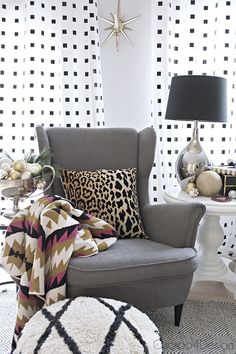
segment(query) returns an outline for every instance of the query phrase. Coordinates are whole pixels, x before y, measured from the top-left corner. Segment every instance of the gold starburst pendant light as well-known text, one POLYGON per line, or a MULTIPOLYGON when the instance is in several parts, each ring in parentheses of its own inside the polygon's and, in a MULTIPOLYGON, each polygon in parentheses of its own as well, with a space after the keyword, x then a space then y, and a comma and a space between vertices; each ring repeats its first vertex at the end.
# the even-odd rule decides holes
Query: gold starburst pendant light
POLYGON ((113 37, 115 37, 116 48, 117 52, 119 49, 119 45, 120 35, 122 35, 127 41, 130 45, 134 47, 134 45, 130 38, 128 36, 126 32, 128 29, 128 31, 132 31, 131 27, 127 27, 127 25, 139 19, 142 16, 137 16, 129 19, 125 19, 125 15, 121 15, 120 8, 120 0, 118 0, 117 5, 116 11, 113 15, 113 13, 111 13, 112 20, 99 16, 99 18, 110 25, 110 26, 105 28, 104 30, 107 31, 111 30, 110 31, 109 35, 107 37, 104 41, 102 45, 106 45, 111 39, 113 37))

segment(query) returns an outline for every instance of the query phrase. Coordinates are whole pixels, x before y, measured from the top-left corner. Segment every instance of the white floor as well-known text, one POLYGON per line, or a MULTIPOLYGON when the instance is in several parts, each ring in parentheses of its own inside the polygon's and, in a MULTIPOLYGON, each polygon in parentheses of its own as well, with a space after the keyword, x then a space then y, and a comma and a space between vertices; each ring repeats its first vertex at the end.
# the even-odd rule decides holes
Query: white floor
POLYGON ((229 302, 235 301, 234 297, 224 286, 222 282, 208 281, 200 281, 193 284, 189 294, 189 299, 201 300, 205 300, 226 301, 231 301, 229 302))

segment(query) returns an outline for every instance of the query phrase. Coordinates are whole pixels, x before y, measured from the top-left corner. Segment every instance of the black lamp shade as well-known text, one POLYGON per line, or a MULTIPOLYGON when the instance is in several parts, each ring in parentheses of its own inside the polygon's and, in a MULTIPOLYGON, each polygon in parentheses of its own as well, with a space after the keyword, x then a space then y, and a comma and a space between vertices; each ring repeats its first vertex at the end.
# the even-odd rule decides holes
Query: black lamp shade
POLYGON ((227 82, 224 78, 213 76, 205 76, 187 75, 185 76, 176 76, 172 78, 168 101, 165 118, 171 120, 188 121, 198 120, 196 121, 217 122, 227 122, 227 82))

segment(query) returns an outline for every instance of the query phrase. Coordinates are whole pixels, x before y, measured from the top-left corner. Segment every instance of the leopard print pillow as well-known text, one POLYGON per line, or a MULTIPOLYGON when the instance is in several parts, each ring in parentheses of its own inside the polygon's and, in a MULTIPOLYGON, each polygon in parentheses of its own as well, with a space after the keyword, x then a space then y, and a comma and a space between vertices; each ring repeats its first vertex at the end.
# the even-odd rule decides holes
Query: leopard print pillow
POLYGON ((136 168, 130 168, 126 169, 108 170, 103 169, 94 171, 76 171, 64 169, 60 171, 60 175, 66 198, 70 200, 76 207, 101 219, 112 225, 116 230, 120 238, 148 238, 144 231, 143 225, 141 219, 139 210, 136 183, 136 168))

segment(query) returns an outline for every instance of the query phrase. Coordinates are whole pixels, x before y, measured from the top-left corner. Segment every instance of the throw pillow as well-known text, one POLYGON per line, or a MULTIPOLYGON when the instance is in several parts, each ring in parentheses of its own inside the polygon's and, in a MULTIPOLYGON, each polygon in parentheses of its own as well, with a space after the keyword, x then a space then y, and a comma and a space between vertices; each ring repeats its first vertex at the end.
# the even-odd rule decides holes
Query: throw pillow
POLYGON ((70 200, 77 208, 85 211, 105 221, 114 227, 121 238, 148 238, 144 231, 143 225, 141 220, 138 203, 136 183, 136 168, 130 168, 126 169, 108 170, 103 169, 94 171, 76 171, 64 169, 60 171, 60 175, 66 198, 70 200))

